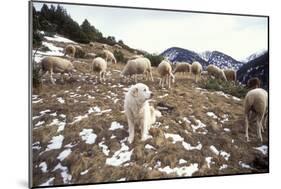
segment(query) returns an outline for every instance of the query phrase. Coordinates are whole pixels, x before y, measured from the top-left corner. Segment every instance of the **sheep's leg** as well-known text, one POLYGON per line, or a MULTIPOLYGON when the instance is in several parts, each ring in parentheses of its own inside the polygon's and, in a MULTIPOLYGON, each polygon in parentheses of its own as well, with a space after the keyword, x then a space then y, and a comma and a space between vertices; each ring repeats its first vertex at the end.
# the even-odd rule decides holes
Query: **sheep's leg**
POLYGON ((161 84, 162 78, 160 78, 159 83, 159 87, 161 87, 161 84))
POLYGON ((127 118, 129 119, 127 119, 128 121, 129 134, 128 141, 130 143, 132 143, 134 139, 134 125, 131 119, 127 118))
POLYGON ((257 121, 257 133, 261 141, 262 143, 263 141, 261 132, 262 128, 262 118, 258 118, 257 121))
POLYGON ((50 79, 52 83, 52 84, 56 84, 55 83, 53 76, 53 69, 51 69, 50 72, 50 79))
POLYGON ((154 81, 151 70, 149 73, 150 75, 151 81, 154 81))
POLYGON ((99 81, 102 82, 102 73, 104 72, 100 72, 99 75, 99 81))
POLYGON ((246 141, 249 142, 248 129, 249 127, 248 114, 247 112, 245 115, 245 131, 246 141))
POLYGON ((171 88, 171 77, 172 76, 168 75, 168 87, 171 88))
POLYGON ((148 133, 148 127, 146 123, 143 123, 142 127, 141 140, 144 141, 147 139, 148 133))
POLYGON ((268 113, 266 113, 263 119, 263 127, 261 128, 265 128, 261 131, 265 131, 263 130, 266 129, 267 125, 268 113))

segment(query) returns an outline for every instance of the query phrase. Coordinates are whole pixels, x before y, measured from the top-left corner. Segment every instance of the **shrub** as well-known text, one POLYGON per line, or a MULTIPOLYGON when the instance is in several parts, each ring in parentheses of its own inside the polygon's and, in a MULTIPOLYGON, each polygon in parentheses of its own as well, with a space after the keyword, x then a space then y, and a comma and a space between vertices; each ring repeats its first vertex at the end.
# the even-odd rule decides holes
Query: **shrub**
POLYGON ((118 63, 119 62, 125 63, 126 61, 125 57, 124 59, 124 55, 121 51, 117 50, 114 50, 114 55, 118 63))
POLYGON ((221 91, 228 94, 235 96, 239 98, 241 98, 245 97, 245 96, 248 91, 248 89, 243 86, 239 84, 234 83, 227 81, 223 81, 216 79, 209 78, 206 80, 201 80, 201 82, 199 84, 200 87, 212 91, 221 91))
POLYGON ((153 54, 145 54, 144 56, 150 60, 152 66, 157 67, 164 58, 164 57, 159 55, 153 54))

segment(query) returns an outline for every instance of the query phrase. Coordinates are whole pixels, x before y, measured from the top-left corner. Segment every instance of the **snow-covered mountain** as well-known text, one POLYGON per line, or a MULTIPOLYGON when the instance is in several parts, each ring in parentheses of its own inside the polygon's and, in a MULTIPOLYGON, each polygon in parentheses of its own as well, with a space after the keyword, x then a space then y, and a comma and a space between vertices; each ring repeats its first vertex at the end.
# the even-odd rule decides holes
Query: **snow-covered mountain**
POLYGON ((207 61, 209 64, 213 64, 223 69, 231 68, 237 70, 243 65, 243 63, 236 60, 230 56, 218 51, 212 51, 209 55, 209 57, 207 61))
POLYGON ((193 51, 177 47, 173 47, 164 51, 161 55, 168 59, 172 62, 179 62, 183 61, 191 63, 194 61, 197 61, 201 63, 204 68, 206 68, 209 64, 213 64, 223 69, 227 68, 231 68, 237 70, 243 65, 243 63, 236 60, 230 56, 218 51, 206 51, 200 54, 193 51))
POLYGON ((192 63, 193 61, 197 61, 201 63, 203 67, 205 67, 209 64, 203 59, 202 59, 200 55, 195 52, 185 49, 177 47, 173 47, 166 50, 162 53, 160 54, 172 62, 185 62, 192 63))
POLYGON ((241 61, 244 62, 248 62, 257 58, 265 54, 266 52, 267 54, 267 50, 263 49, 261 50, 256 52, 252 54, 243 60, 241 61))

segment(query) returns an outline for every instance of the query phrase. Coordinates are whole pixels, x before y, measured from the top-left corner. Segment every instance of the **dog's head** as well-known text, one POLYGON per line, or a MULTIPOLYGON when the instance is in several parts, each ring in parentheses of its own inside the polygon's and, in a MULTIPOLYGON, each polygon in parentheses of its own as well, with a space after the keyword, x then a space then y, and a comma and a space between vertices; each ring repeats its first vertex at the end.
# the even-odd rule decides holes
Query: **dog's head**
POLYGON ((138 103, 143 103, 148 100, 152 98, 153 94, 146 85, 141 83, 138 83, 134 85, 130 88, 129 93, 135 98, 138 103))

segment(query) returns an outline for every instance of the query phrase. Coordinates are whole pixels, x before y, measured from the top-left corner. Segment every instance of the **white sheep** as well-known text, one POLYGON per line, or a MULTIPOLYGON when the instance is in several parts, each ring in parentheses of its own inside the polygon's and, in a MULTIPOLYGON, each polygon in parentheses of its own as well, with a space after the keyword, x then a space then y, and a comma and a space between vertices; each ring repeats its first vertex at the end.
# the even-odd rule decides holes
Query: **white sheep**
POLYGON ((195 76, 195 80, 196 84, 198 80, 198 76, 200 80, 202 69, 202 65, 198 62, 193 62, 191 66, 191 71, 194 75, 195 76))
POLYGON ((103 58, 99 57, 98 57, 94 59, 93 60, 91 68, 91 71, 98 72, 99 74, 99 79, 101 83, 103 79, 105 81, 106 70, 107 68, 107 63, 103 58))
POLYGON ((173 72, 173 74, 176 74, 177 72, 181 73, 185 74, 183 73, 188 73, 188 75, 191 71, 191 65, 189 63, 183 62, 177 62, 175 68, 173 72))
POLYGON ((169 62, 165 60, 163 60, 158 66, 157 71, 158 69, 158 73, 159 73, 161 78, 160 79, 159 86, 163 88, 164 87, 164 83, 166 79, 166 85, 167 83, 169 89, 171 86, 171 77, 172 79, 173 84, 175 81, 175 77, 172 72, 172 68, 169 62))
POLYGON ((227 81, 231 81, 235 82, 237 77, 236 71, 232 69, 227 69, 223 70, 223 71, 226 77, 227 81))
POLYGON ((268 103, 268 92, 261 88, 257 88, 249 91, 246 95, 244 102, 244 106, 245 126, 245 133, 247 141, 249 141, 248 130, 249 126, 249 122, 248 120, 250 116, 250 114, 254 114, 256 117, 257 130, 257 134, 259 137, 261 141, 263 141, 261 133, 264 129, 263 128, 263 123, 265 127, 266 125, 266 121, 268 110, 267 111, 268 103))
POLYGON ((90 47, 94 47, 94 42, 90 42, 89 45, 90 47))
POLYGON ((151 63, 149 59, 142 57, 144 58, 137 58, 132 60, 128 60, 127 64, 126 65, 122 71, 121 74, 121 76, 130 76, 130 77, 134 76, 135 78, 135 82, 137 82, 137 74, 145 74, 146 78, 147 79, 151 78, 151 81, 153 81, 152 72, 151 63))
POLYGON ((129 61, 130 60, 138 58, 143 58, 145 56, 141 55, 131 55, 133 56, 129 57, 129 61))
POLYGON ((74 58, 75 57, 76 49, 74 45, 70 44, 66 46, 64 50, 64 56, 69 55, 74 58))
POLYGON ((114 48, 115 47, 119 49, 123 49, 121 48, 123 47, 118 44, 114 44, 114 48))
MULTIPOLYGON (((44 58, 41 61, 42 68, 43 74, 47 73, 48 71, 50 74, 50 79, 53 85, 55 82, 53 78, 53 73, 59 73, 64 74, 62 73, 67 73, 71 76, 72 76, 72 72, 76 71, 74 69, 74 68, 73 64, 68 60, 58 57, 49 56, 44 58)), ((63 75, 61 75, 61 79, 63 80, 63 75)))
POLYGON ((213 76, 217 79, 224 80, 222 81, 227 81, 227 79, 223 70, 218 67, 214 65, 208 65, 207 70, 208 71, 208 75, 213 76))
POLYGON ((116 60, 113 53, 108 50, 103 50, 104 53, 106 57, 105 61, 106 59, 106 62, 110 61, 114 63, 115 64, 116 64, 116 60))

